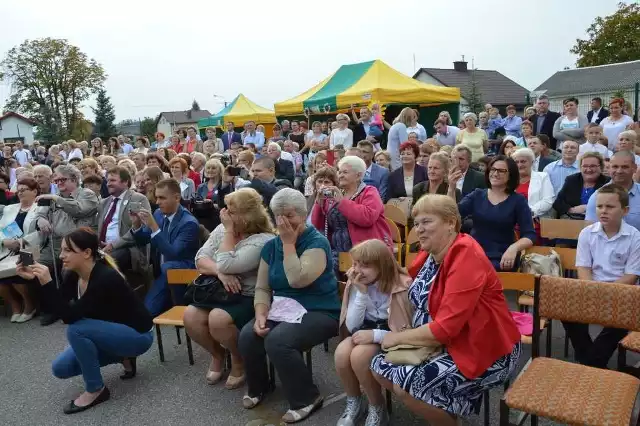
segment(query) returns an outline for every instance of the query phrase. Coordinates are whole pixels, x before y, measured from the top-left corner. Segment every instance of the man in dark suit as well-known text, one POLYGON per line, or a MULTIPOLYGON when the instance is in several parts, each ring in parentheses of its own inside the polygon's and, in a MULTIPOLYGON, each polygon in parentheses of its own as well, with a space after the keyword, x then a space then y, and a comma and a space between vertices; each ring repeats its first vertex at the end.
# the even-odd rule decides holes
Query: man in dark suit
POLYGON ((379 147, 384 135, 378 137, 370 136, 369 133, 369 124, 371 120, 371 111, 364 105, 360 110, 360 119, 358 120, 354 110, 352 107, 352 114, 353 118, 356 123, 355 127, 353 129, 353 140, 356 141, 366 140, 379 147))
POLYGON ((150 205, 146 196, 130 190, 132 179, 127 169, 117 166, 107 170, 107 185, 109 196, 101 201, 98 207, 98 233, 103 251, 113 257, 122 271, 133 270, 144 272, 148 271, 148 262, 146 250, 146 246, 138 246, 130 231, 132 227, 132 221, 128 211, 134 212, 140 209, 150 210, 150 205))
POLYGON ((533 115, 530 120, 533 125, 533 135, 544 134, 549 137, 551 149, 555 150, 557 146, 557 142, 555 138, 553 138, 553 128, 556 121, 562 115, 560 114, 549 110, 549 100, 546 95, 542 95, 538 98, 536 106, 537 114, 533 115))
MULTIPOLYGON (((145 245, 150 243, 153 250, 154 263, 160 266, 154 270, 156 276, 145 298, 145 305, 151 314, 155 316, 163 312, 173 304, 167 281, 167 270, 172 269, 195 269, 195 256, 199 248, 199 224, 193 215, 180 204, 181 196, 181 190, 178 182, 172 179, 164 179, 157 183, 155 192, 158 209, 152 214, 149 210, 141 209, 138 213, 131 215, 133 236, 138 244, 145 245)), ((186 286, 173 286, 174 299, 180 304, 186 290, 186 286)))
POLYGON ((360 156, 364 161, 367 167, 364 176, 363 181, 365 184, 373 186, 378 189, 381 199, 385 201, 387 190, 389 174, 389 169, 380 166, 373 162, 374 154, 374 147, 372 143, 366 140, 362 140, 357 143, 360 152, 360 156))
POLYGON ((533 151, 535 157, 534 161, 532 165, 532 171, 538 172, 542 172, 547 165, 556 160, 550 157, 544 157, 542 154, 544 150, 545 146, 538 137, 531 137, 527 142, 527 147, 533 151))
POLYGON ((601 121, 609 115, 609 111, 605 108, 602 107, 602 99, 599 97, 594 97, 591 102, 591 110, 587 114, 587 118, 590 123, 594 123, 599 125, 601 121))
POLYGON ((229 120, 226 124, 227 131, 222 134, 221 139, 223 142, 225 152, 230 149, 232 143, 235 142, 242 143, 242 139, 240 133, 235 132, 234 127, 234 123, 229 120))
POLYGON ((462 197, 472 192, 478 188, 486 188, 485 177, 483 173, 474 170, 470 168, 472 154, 468 147, 464 145, 458 145, 452 150, 451 157, 452 163, 461 174, 461 178, 457 181, 456 186, 461 191, 462 197))
POLYGON ((292 162, 281 158, 282 153, 282 149, 279 144, 273 142, 268 144, 267 151, 267 156, 274 162, 275 172, 275 179, 285 179, 289 181, 293 187, 295 177, 294 166, 292 162))

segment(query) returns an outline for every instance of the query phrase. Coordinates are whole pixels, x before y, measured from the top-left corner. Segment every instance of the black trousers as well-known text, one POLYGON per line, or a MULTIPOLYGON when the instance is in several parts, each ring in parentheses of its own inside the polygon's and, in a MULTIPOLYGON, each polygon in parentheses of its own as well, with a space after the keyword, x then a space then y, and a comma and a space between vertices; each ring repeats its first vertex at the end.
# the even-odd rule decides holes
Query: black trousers
MULTIPOLYGON (((39 261, 40 263, 48 267, 51 277, 56 284, 57 290, 65 301, 70 301, 75 297, 77 297, 77 286, 65 285, 62 276, 62 263, 60 259, 56 258, 57 277, 58 279, 56 282, 56 274, 54 270, 53 262, 50 258, 42 257, 39 261)), ((40 300, 40 310, 47 315, 53 313, 46 297, 43 297, 43 293, 42 286, 38 285, 40 300)), ((48 247, 44 250, 50 250, 48 247)))
POLYGON ((606 327, 602 330, 593 341, 589 333, 589 324, 566 322, 562 323, 575 351, 576 360, 582 364, 594 367, 606 369, 609 360, 617 348, 619 341, 628 334, 628 330, 606 327))

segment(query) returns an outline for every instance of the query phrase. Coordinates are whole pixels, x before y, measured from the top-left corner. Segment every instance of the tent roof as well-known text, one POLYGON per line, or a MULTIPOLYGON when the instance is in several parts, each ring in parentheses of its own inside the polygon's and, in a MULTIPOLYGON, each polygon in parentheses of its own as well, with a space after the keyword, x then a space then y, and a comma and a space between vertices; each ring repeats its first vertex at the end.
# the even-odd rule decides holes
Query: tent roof
POLYGON ((458 88, 434 86, 423 83, 401 73, 379 60, 343 65, 336 72, 305 92, 291 99, 275 104, 276 115, 298 115, 308 110, 312 113, 327 113, 349 108, 353 104, 367 104, 373 101, 385 104, 429 104, 452 103, 460 102, 460 92, 458 88))
POLYGON ((243 126, 246 121, 254 121, 259 124, 276 123, 275 115, 273 111, 260 106, 253 102, 241 93, 229 104, 218 113, 197 122, 199 127, 218 126, 223 126, 226 121, 233 121, 235 126, 239 127, 243 126))

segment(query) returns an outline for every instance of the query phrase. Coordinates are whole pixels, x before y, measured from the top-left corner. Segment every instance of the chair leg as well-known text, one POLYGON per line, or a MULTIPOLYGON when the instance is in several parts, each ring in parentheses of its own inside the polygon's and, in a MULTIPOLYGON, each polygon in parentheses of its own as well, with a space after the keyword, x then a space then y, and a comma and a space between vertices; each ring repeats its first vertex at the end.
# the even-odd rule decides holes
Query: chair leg
POLYGON ((500 426, 510 426, 510 422, 509 418, 510 410, 503 398, 500 401, 500 417, 499 422, 500 426))
POLYGON ((229 350, 226 350, 225 353, 225 369, 231 370, 232 365, 231 354, 229 350))
POLYGON ((531 426, 538 426, 538 416, 534 415, 531 415, 530 422, 531 426))
POLYGON ((483 410, 484 422, 484 426, 490 426, 490 395, 489 390, 485 390, 483 393, 483 410))
POLYGON ((565 335, 564 344, 564 357, 566 360, 569 356, 569 339, 568 335, 565 335))
POLYGON ((305 352, 306 363, 308 368, 312 375, 312 350, 308 350, 310 351, 305 352))
POLYGON ((325 340, 323 347, 324 345, 324 351, 328 353, 329 351, 329 344, 328 339, 326 342, 325 340))
POLYGON ((190 365, 194 365, 194 362, 193 353, 191 340, 188 334, 185 331, 185 335, 187 346, 188 356, 190 365))
POLYGON ((162 337, 160 329, 160 326, 156 324, 155 326, 156 330, 157 342, 159 351, 160 361, 163 362, 165 361, 163 349, 162 337))
POLYGON ((179 344, 183 343, 181 341, 180 328, 179 326, 175 326, 177 338, 177 343, 179 344))
POLYGON ((547 331, 546 340, 546 355, 549 359, 551 357, 552 347, 552 327, 553 329, 552 321, 550 318, 548 321, 547 328, 546 333, 547 331))
POLYGON ((388 414, 392 414, 393 407, 392 398, 392 393, 390 390, 386 389, 385 393, 386 401, 386 405, 388 414))
POLYGON ((620 345, 618 345, 618 371, 624 371, 626 368, 626 349, 620 345))

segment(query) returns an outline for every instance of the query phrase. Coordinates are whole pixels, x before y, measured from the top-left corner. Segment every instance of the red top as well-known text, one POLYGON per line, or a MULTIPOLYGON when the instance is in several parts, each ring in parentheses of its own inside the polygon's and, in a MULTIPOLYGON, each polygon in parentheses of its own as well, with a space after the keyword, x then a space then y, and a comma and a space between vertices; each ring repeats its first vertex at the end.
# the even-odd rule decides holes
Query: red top
MULTIPOLYGON (((530 179, 528 182, 517 185, 516 192, 524 196, 528 201, 528 193, 530 185, 530 179)), ((537 245, 541 245, 540 223, 538 219, 534 219, 534 229, 537 235, 537 239, 534 243, 537 245)), ((516 223, 515 231, 519 233, 519 227, 516 223)))
POLYGON ((516 192, 522 195, 528 200, 528 193, 530 184, 530 180, 525 183, 520 183, 516 189, 516 192))
POLYGON ((410 276, 414 279, 416 278, 420 270, 428 258, 429 254, 421 249, 412 263, 407 269, 410 276))
POLYGON ((188 177, 189 178, 193 180, 196 190, 198 187, 202 183, 201 180, 201 176, 199 173, 192 170, 189 170, 188 177))
POLYGON ((434 337, 445 346, 463 375, 469 379, 477 378, 500 358, 512 352, 515 344, 520 341, 520 334, 508 308, 497 273, 480 245, 469 235, 459 234, 445 256, 429 294, 428 307, 433 320, 429 325, 434 337))

